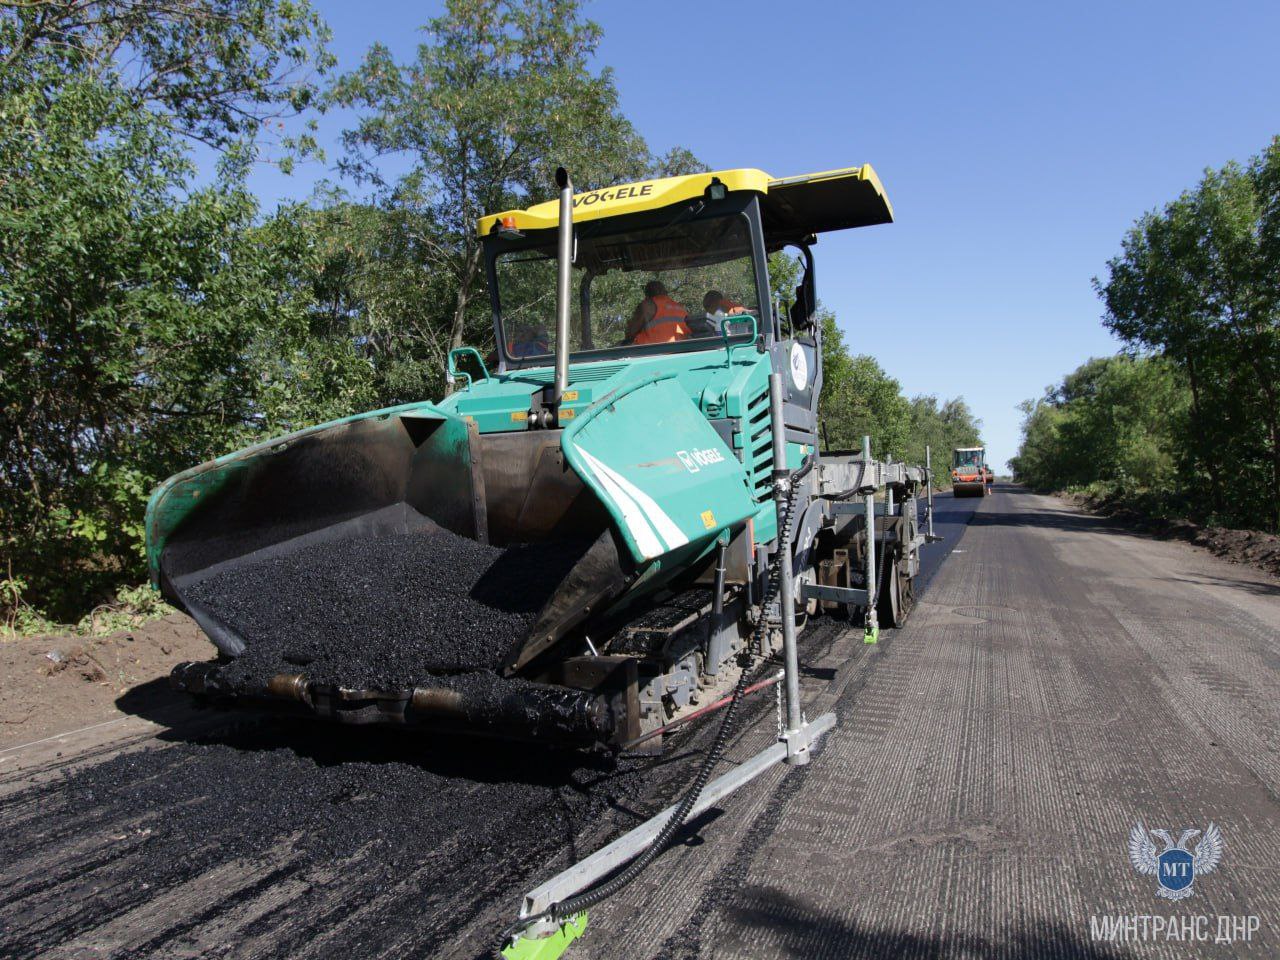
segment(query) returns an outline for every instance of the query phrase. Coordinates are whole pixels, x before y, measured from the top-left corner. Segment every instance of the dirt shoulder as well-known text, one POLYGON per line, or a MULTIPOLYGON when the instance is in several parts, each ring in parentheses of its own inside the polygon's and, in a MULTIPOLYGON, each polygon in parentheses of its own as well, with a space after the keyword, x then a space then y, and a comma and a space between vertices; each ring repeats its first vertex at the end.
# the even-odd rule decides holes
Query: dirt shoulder
POLYGON ((1098 516, 1104 516, 1139 531, 1151 534, 1161 539, 1181 540, 1204 548, 1218 557, 1263 571, 1280 579, 1280 536, 1263 532, 1202 525, 1190 520, 1182 519, 1172 520, 1147 516, 1130 508, 1116 506, 1098 498, 1083 494, 1057 493, 1058 498, 1098 516))
POLYGON ((174 613, 134 629, 94 638, 56 635, 0 642, 0 748, 25 743, 123 716, 116 700, 145 687, 145 694, 132 700, 165 698, 167 691, 166 679, 173 666, 182 661, 210 659, 217 652, 197 626, 184 614, 174 613))

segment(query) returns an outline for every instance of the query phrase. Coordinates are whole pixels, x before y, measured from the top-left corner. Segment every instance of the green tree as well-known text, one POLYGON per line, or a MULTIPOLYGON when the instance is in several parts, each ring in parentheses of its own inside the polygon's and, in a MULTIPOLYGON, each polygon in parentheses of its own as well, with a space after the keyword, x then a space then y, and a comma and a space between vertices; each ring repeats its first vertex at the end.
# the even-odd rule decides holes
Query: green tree
POLYGON ((981 421, 975 418, 967 403, 961 397, 940 402, 935 395, 920 395, 911 399, 909 411, 909 441, 904 452, 907 461, 923 465, 925 461, 925 446, 929 447, 932 454, 932 478, 935 485, 944 486, 949 482, 951 453, 955 447, 980 445, 981 421))
POLYGON ((1017 479, 1037 489, 1050 490, 1101 485, 1107 493, 1127 499, 1143 498, 1162 508, 1182 502, 1180 481, 1187 458, 1182 446, 1191 399, 1185 377, 1176 365, 1162 358, 1119 356, 1091 359, 1064 378, 1061 383, 1048 389, 1042 399, 1024 402, 1023 440, 1012 463, 1017 479))
POLYGON ((323 68, 319 24, 304 2, 42 3, 0 6, 0 346, 0 569, 24 583, 31 600, 59 619, 73 619, 120 584, 141 578, 142 507, 153 483, 177 470, 258 437, 329 415, 365 393, 369 367, 354 343, 317 338, 310 290, 297 279, 314 274, 314 242, 293 210, 263 222, 243 182, 263 119, 304 105, 308 81, 284 76, 302 64, 323 68), (193 189, 192 137, 224 150, 215 183, 193 189))
POLYGON ((1037 490, 1052 491, 1066 486, 1060 480, 1067 472, 1059 462, 1063 448, 1059 430, 1066 413, 1048 398, 1023 401, 1019 406, 1023 414, 1022 437, 1017 453, 1010 461, 1014 480, 1037 490))
MULTIPOLYGON (((22 88, 56 89, 66 73, 107 82, 133 107, 164 118, 175 131, 221 150, 257 139, 269 125, 282 130, 281 121, 307 109, 316 97, 318 80, 334 63, 326 48, 330 31, 306 0, 25 0, 0 3, 0 84, 12 92, 22 88)), ((295 147, 315 147, 309 132, 288 142, 295 147)))
POLYGON ((1214 512, 1235 520, 1280 529, 1280 323, 1276 277, 1280 223, 1280 141, 1276 141, 1246 166, 1235 164, 1206 172, 1199 185, 1157 212, 1143 216, 1124 238, 1121 253, 1108 262, 1108 279, 1094 283, 1107 308, 1103 323, 1135 349, 1163 355, 1183 370, 1191 395, 1184 443, 1197 473, 1208 477, 1214 512))
MULTIPOLYGON (((456 293, 452 274, 430 267, 439 253, 438 229, 428 212, 406 205, 355 202, 336 194, 318 209, 305 213, 303 228, 315 238, 319 267, 310 281, 314 294, 317 330, 324 330, 330 339, 357 343, 369 366, 374 405, 383 406, 440 395, 445 387, 443 376, 451 335, 451 304, 456 293)), ((493 341, 487 304, 478 298, 468 309, 467 328, 469 341, 485 348, 493 341)))
MULTIPOLYGON (((339 79, 331 95, 333 102, 367 111, 345 138, 348 153, 342 169, 356 179, 382 187, 382 203, 388 210, 412 215, 421 239, 412 252, 420 269, 433 270, 449 280, 449 298, 435 306, 446 317, 447 351, 470 337, 483 342, 488 338, 487 311, 478 296, 481 286, 481 249, 474 226, 482 214, 542 200, 552 193, 554 168, 561 164, 571 171, 578 189, 642 178, 653 164, 643 141, 620 111, 611 71, 594 71, 589 64, 600 40, 600 27, 581 18, 578 3, 561 0, 448 0, 445 13, 427 23, 427 38, 411 62, 400 65, 383 45, 373 46, 359 69, 339 79), (413 169, 390 184, 384 180, 379 162, 389 155, 410 155, 413 169)), ((695 162, 685 153, 671 153, 659 163, 681 168, 695 162)))
MULTIPOLYGON (((897 380, 889 376, 875 359, 866 355, 850 355, 833 312, 819 305, 818 313, 822 334, 823 382, 819 403, 819 418, 825 445, 831 450, 860 450, 863 436, 871 436, 873 455, 883 458, 889 457, 924 466, 926 445, 932 448, 934 482, 941 486, 948 481, 951 447, 978 443, 980 425, 961 397, 940 403, 935 396, 920 396, 908 401, 897 380)), ((775 254, 771 261, 771 275, 777 296, 789 295, 800 274, 793 260, 775 254)))
POLYGON ((825 433, 827 445, 834 450, 861 450, 863 435, 871 436, 873 453, 876 457, 900 457, 905 454, 909 439, 910 408, 898 382, 889 376, 871 356, 849 354, 834 315, 829 310, 819 309, 819 320, 822 325, 823 387, 819 402, 819 418, 825 433))
POLYGON ((165 475, 266 433, 345 408, 364 372, 351 344, 320 341, 310 335, 310 301, 290 286, 309 254, 310 244, 279 220, 256 226, 257 204, 243 187, 244 164, 230 157, 216 183, 204 189, 183 192, 191 168, 169 125, 136 108, 129 97, 89 77, 64 83, 54 92, 31 88, 0 103, 8 122, 0 127, 0 219, 0 438, 4 465, 0 488, 6 554, 53 612, 65 617, 110 585, 137 575, 143 503, 151 486, 165 475))

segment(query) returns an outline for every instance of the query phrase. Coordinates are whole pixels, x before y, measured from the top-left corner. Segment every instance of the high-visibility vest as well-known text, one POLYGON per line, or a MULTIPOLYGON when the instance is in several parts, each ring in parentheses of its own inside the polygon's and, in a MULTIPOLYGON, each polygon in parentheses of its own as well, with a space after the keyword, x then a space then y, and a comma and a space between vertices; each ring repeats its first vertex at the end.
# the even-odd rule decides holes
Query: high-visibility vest
POLYGON ((514 358, 520 358, 543 355, 550 353, 550 346, 547 340, 539 338, 538 339, 522 341, 509 340, 507 344, 509 355, 514 358))
POLYGON ((690 337, 690 330, 686 322, 688 314, 681 306, 668 296, 659 295, 651 298, 655 306, 655 313, 635 337, 633 342, 638 345, 668 343, 690 337))

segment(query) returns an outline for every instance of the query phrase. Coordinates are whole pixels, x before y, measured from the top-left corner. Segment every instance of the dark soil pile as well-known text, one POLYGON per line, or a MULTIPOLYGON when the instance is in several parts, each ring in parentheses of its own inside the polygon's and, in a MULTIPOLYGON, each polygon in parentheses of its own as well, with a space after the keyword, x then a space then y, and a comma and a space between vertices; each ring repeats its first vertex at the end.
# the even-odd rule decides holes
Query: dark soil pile
POLYGON ((1188 519, 1171 519, 1160 516, 1153 516, 1131 506, 1099 497, 1080 494, 1060 494, 1063 498, 1093 513, 1117 520, 1126 525, 1162 538, 1182 540, 1205 548, 1218 557, 1265 571, 1280 578, 1280 535, 1254 530, 1236 529, 1204 525, 1188 519))
POLYGON ((393 689, 414 686, 434 674, 494 669, 514 644, 524 639, 542 606, 590 544, 579 542, 493 547, 438 529, 428 531, 316 543, 291 553, 224 570, 185 588, 188 598, 204 606, 245 639, 246 652, 223 672, 231 683, 258 681, 280 672, 300 672, 316 682, 393 689))
POLYGON ((1218 527, 1202 527, 1196 529, 1189 538, 1192 542, 1205 547, 1218 556, 1245 563, 1267 571, 1276 576, 1280 576, 1280 536, 1259 531, 1241 530, 1218 527))

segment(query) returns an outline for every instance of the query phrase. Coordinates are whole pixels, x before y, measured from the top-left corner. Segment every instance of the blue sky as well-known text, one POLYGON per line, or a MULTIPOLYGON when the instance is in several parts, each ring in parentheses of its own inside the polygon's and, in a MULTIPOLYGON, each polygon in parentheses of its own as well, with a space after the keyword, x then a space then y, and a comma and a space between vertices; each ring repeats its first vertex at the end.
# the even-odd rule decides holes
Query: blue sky
MULTIPOLYGON (((624 110, 657 153, 684 144, 713 168, 755 166, 780 176, 869 162, 876 166, 895 206, 896 224, 825 236, 817 247, 819 296, 835 310, 853 351, 875 356, 908 394, 963 395, 981 419, 993 462, 1000 465, 1017 450, 1020 416, 1016 407, 1086 359, 1119 348, 1100 324, 1101 307, 1090 286, 1134 219, 1194 184, 1203 168, 1250 157, 1280 132, 1279 3, 885 4, 596 0, 586 10, 605 30, 597 62, 614 68, 624 110)), ((415 30, 440 7, 437 3, 315 1, 332 26, 341 70, 355 65, 374 40, 407 59, 421 36, 415 30)), ((333 173, 313 163, 286 177, 264 166, 252 183, 266 204, 310 195, 314 181, 333 173)), ((325 117, 321 134, 334 161, 343 117, 325 117)))

